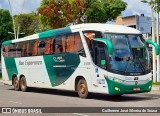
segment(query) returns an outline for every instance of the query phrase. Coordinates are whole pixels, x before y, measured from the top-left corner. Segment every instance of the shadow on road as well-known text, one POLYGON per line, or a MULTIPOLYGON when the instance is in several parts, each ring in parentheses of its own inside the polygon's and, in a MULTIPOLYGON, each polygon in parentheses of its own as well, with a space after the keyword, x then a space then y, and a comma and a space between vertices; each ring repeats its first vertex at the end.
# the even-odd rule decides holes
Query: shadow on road
MULTIPOLYGON (((127 94, 120 96, 114 96, 102 94, 91 94, 91 97, 87 99, 91 99, 100 100, 107 101, 122 102, 138 101, 152 100, 157 99, 159 99, 160 98, 160 94, 154 94, 143 93, 139 94, 127 94)), ((36 93, 40 94, 53 95, 62 96, 73 97, 77 97, 78 99, 78 96, 76 92, 65 91, 52 89, 36 88, 29 88, 28 92, 36 93)), ((15 90, 13 89, 8 89, 11 90, 15 90)))

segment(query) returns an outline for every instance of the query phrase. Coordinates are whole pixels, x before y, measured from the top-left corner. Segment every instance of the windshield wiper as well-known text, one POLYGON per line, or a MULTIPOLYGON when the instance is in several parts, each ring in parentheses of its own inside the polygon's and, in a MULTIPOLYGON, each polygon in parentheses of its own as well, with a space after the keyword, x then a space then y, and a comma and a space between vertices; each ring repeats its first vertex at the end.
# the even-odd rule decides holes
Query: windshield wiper
POLYGON ((142 68, 145 74, 145 69, 142 63, 138 57, 135 58, 138 59, 139 63, 142 68))
POLYGON ((130 66, 131 60, 133 62, 131 59, 131 57, 128 61, 127 66, 124 72, 125 75, 127 71, 130 66))
MULTIPOLYGON (((133 58, 135 58, 135 60, 137 59, 141 67, 141 68, 145 74, 145 69, 138 56, 136 54, 134 49, 133 51, 133 58)), ((135 66, 135 62, 134 63, 134 68, 135 66)))

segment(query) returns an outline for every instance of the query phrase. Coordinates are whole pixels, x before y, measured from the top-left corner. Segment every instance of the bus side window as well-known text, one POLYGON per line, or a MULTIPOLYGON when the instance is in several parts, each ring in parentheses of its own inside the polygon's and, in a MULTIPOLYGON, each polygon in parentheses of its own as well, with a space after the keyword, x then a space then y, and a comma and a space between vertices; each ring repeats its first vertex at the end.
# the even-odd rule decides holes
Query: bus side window
POLYGON ((55 40, 55 53, 62 53, 63 51, 62 44, 62 40, 61 36, 57 36, 55 40))
POLYGON ((33 54, 33 50, 35 42, 35 40, 31 40, 27 42, 29 43, 27 46, 28 52, 28 56, 32 56, 33 54))
POLYGON ((44 40, 40 41, 39 40, 38 47, 38 55, 43 55, 45 51, 46 41, 44 40))
POLYGON ((3 51, 5 57, 8 57, 8 53, 9 49, 8 46, 4 46, 3 51))
POLYGON ((22 43, 17 43, 16 46, 16 57, 21 57, 22 53, 22 43))
POLYGON ((83 33, 85 37, 88 47, 90 50, 92 49, 91 42, 92 39, 95 38, 102 38, 102 33, 98 31, 94 31, 90 30, 92 31, 84 31, 83 33))
POLYGON ((51 39, 48 39, 46 42, 45 49, 45 53, 43 54, 50 54, 51 52, 51 39))
POLYGON ((32 55, 37 55, 38 53, 38 41, 35 41, 33 46, 33 50, 32 55))
POLYGON ((23 57, 27 56, 27 52, 26 47, 27 49, 27 43, 23 43, 22 50, 22 57, 23 57))
POLYGON ((52 38, 51 41, 51 54, 54 54, 55 52, 55 38, 52 38))
POLYGON ((79 33, 75 34, 75 51, 80 55, 84 57, 86 56, 84 48, 79 34, 77 34, 79 33))
POLYGON ((74 43, 75 45, 74 40, 74 34, 70 34, 69 36, 68 34, 68 37, 67 41, 68 39, 67 43, 67 47, 66 51, 71 53, 74 52, 74 46, 75 48, 74 43))
POLYGON ((26 45, 26 56, 30 56, 29 49, 30 46, 29 41, 28 41, 26 45))
POLYGON ((62 46, 63 52, 66 52, 66 35, 62 36, 62 46))
POLYGON ((9 57, 15 57, 15 50, 16 52, 15 47, 15 43, 13 43, 9 45, 9 57))

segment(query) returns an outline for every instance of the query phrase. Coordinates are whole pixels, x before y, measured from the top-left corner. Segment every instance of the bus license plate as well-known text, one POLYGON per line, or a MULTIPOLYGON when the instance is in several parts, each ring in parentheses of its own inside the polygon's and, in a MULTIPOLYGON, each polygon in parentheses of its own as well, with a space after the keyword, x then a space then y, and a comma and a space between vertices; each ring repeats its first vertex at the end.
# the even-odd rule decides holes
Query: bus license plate
POLYGON ((133 88, 134 91, 140 91, 140 88, 133 88))

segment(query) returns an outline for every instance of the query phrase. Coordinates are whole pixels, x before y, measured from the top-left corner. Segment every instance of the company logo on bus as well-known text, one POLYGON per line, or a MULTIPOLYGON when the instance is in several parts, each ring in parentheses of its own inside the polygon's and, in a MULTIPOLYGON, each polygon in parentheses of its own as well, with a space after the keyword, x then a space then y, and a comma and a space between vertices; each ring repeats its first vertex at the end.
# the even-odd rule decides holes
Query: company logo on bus
POLYGON ((138 77, 134 77, 134 80, 138 80, 138 77))
POLYGON ((56 62, 65 62, 65 58, 64 60, 63 57, 53 57, 53 60, 56 62))

